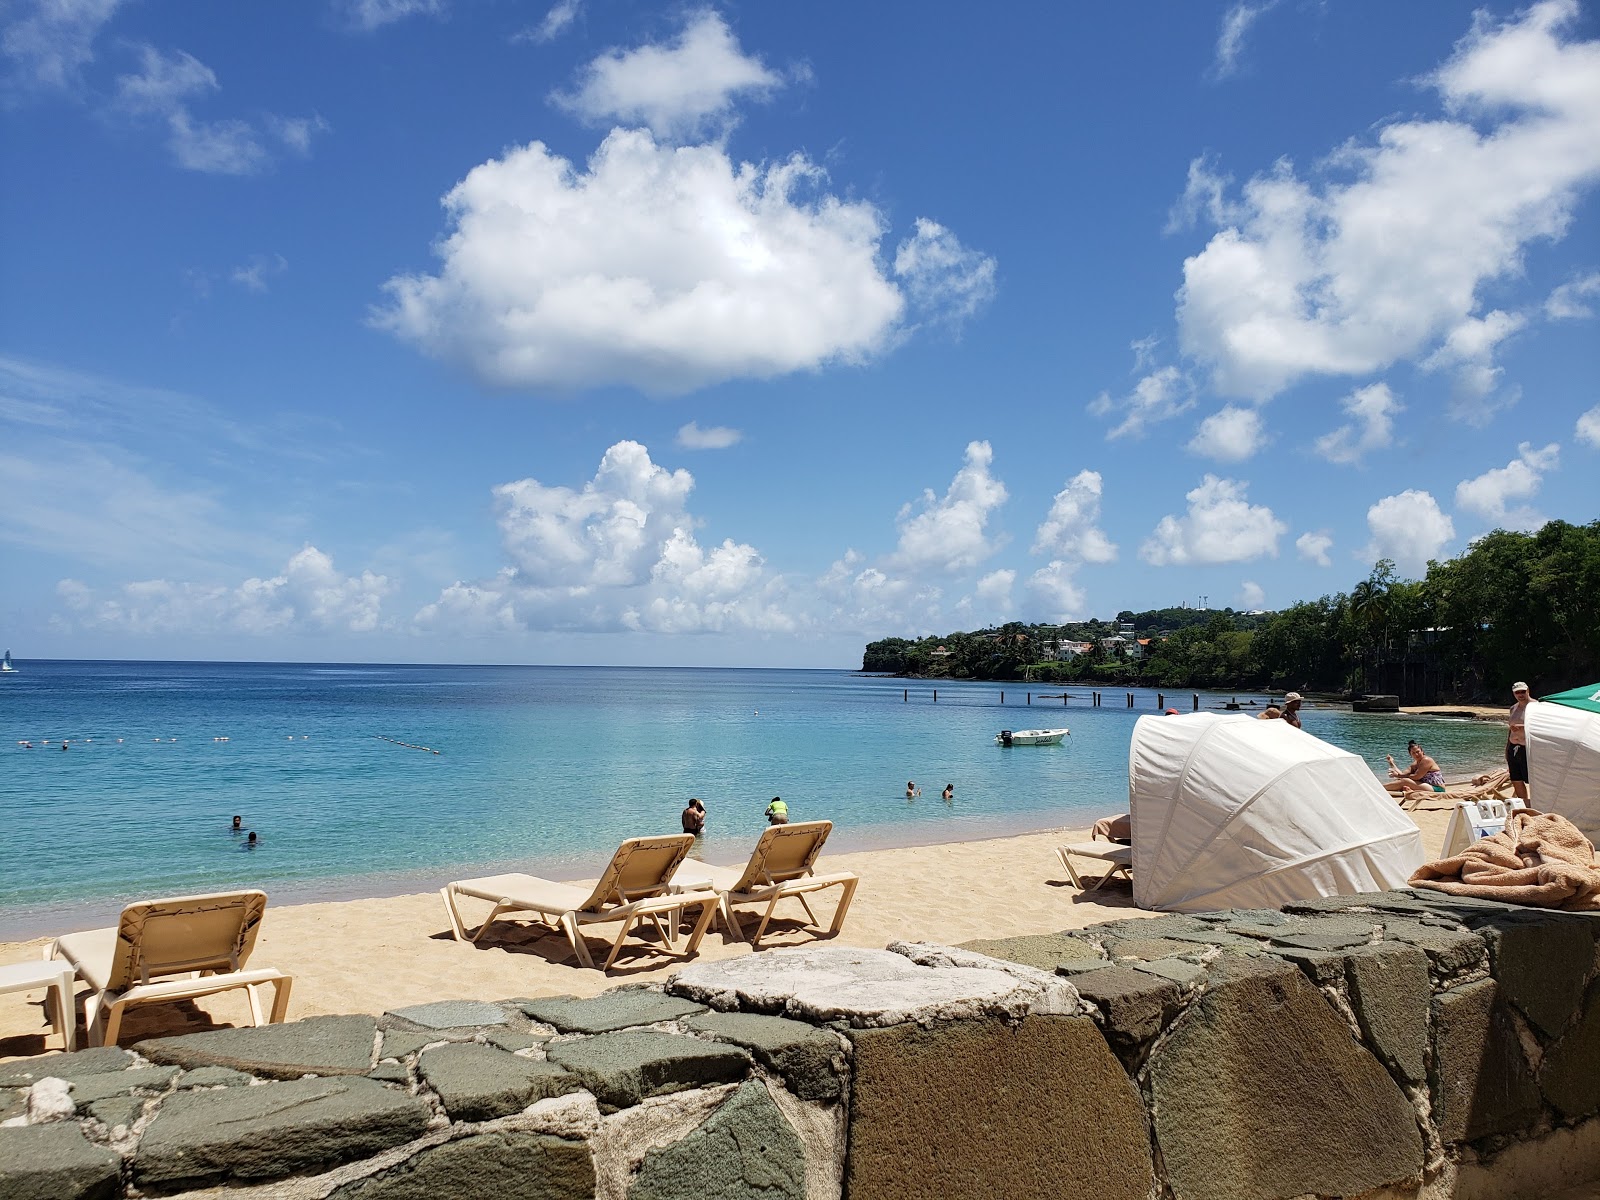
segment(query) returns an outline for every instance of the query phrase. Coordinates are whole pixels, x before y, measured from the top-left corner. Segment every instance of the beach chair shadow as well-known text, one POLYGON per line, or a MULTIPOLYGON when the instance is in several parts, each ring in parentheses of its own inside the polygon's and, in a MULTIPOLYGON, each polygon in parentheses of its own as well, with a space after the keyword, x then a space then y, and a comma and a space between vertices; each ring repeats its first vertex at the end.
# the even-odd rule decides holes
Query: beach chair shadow
MULTIPOLYGON (((718 896, 706 890, 675 895, 668 890, 674 872, 694 843, 692 834, 627 839, 620 845, 592 890, 524 874, 514 873, 450 883, 440 891, 455 939, 481 945, 497 923, 512 918, 531 918, 544 924, 537 929, 540 939, 550 932, 562 934, 581 967, 595 967, 583 931, 590 926, 616 924, 619 928, 601 970, 611 971, 635 927, 648 927, 671 953, 678 953, 674 931, 685 908, 696 908, 699 914, 682 955, 693 957, 717 909, 718 896), (459 906, 463 897, 489 901, 493 908, 476 930, 469 930, 459 906)), ((530 942, 503 935, 494 943, 506 949, 528 949, 530 942)))
POLYGON ((822 938, 839 935, 860 881, 853 871, 817 875, 814 866, 832 828, 832 821, 823 820, 770 826, 763 833, 744 867, 721 867, 699 861, 679 871, 671 886, 683 893, 708 889, 718 897, 718 908, 726 931, 735 942, 747 940, 735 907, 764 907, 754 932, 747 938, 752 949, 757 949, 768 932, 779 934, 813 930, 822 938), (806 897, 834 888, 840 889, 830 924, 822 926, 806 897), (808 919, 775 916, 777 905, 786 898, 798 901, 808 919))
POLYGON ((116 927, 63 935, 45 948, 44 958, 65 960, 92 989, 83 1006, 87 1046, 116 1045, 125 1016, 132 1008, 190 1002, 180 1015, 210 1021, 191 1001, 198 998, 242 988, 246 992, 254 1025, 284 1021, 292 982, 291 977, 273 968, 246 970, 266 907, 266 893, 256 890, 238 892, 158 899, 125 906, 116 927), (274 986, 270 1017, 263 1017, 261 987, 269 982, 274 986))

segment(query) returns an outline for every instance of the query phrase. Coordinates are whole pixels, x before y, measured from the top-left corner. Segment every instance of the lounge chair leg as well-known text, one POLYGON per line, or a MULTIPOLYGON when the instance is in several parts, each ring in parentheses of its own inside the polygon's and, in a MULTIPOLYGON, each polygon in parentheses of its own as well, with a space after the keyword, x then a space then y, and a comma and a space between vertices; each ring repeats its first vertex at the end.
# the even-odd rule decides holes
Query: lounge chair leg
POLYGON ((749 941, 753 949, 758 948, 760 939, 763 935, 781 895, 775 894, 769 903, 755 933, 749 941))
POLYGON ((1058 856, 1068 874, 1073 885, 1080 891, 1085 890, 1085 885, 1072 864, 1069 855, 1063 851, 1058 851, 1058 856))
POLYGON ((578 958, 580 965, 586 968, 594 968, 594 963, 588 951, 574 915, 566 912, 560 919, 561 926, 573 948, 578 958))
MULTIPOLYGON (((669 951, 675 952, 676 946, 675 935, 669 931, 669 926, 664 926, 659 914, 651 912, 649 915, 659 935, 665 943, 669 951)), ((673 925, 676 925, 676 917, 681 915, 681 909, 675 912, 673 925)))
POLYGON ((274 982, 274 993, 270 1019, 270 1023, 276 1024, 283 1023, 286 1017, 292 982, 291 977, 282 977, 274 982))
POLYGON ((697 953, 699 946, 720 906, 720 900, 715 901, 709 899, 700 903, 700 913, 684 951, 685 957, 691 957, 697 953))
POLYGON ((741 925, 726 894, 723 894, 719 899, 718 906, 724 921, 725 927, 735 941, 741 942, 745 940, 741 925))
POLYGON ((836 909, 830 929, 830 934, 838 934, 841 930, 855 893, 859 880, 855 879, 848 879, 841 882, 842 893, 836 909))
POLYGON ((260 984, 248 984, 245 989, 247 993, 252 1016, 253 1025, 260 1027, 264 1022, 259 990, 260 984))
POLYGON ((98 1044, 104 1046, 115 1046, 119 1035, 124 1006, 119 998, 108 1005, 103 1003, 100 1016, 104 1023, 104 1030, 98 1044))
MULTIPOLYGON (((609 971, 620 951, 626 938, 636 922, 641 921, 643 914, 628 917, 622 923, 622 927, 603 966, 601 971, 609 971)), ((655 914, 650 914, 653 919, 655 914)), ((659 928, 659 919, 657 923, 659 928)))
POLYGON ((93 993, 85 1001, 84 1009, 85 1019, 85 1042, 88 1047, 104 1046, 105 1020, 105 1005, 103 993, 93 993))
POLYGON ((453 933, 457 941, 467 941, 471 940, 466 933, 455 902, 452 889, 448 886, 441 889, 440 892, 453 933))
POLYGON ((812 926, 820 929, 820 923, 803 895, 798 894, 794 896, 802 905, 812 926))

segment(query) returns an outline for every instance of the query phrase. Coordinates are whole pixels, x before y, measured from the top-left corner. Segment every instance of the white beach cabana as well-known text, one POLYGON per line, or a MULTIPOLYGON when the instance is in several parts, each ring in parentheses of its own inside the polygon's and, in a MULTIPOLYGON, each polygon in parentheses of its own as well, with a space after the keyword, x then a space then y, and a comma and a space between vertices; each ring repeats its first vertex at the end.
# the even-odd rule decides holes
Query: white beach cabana
POLYGON ((1274 908, 1293 901, 1403 886, 1425 859, 1421 834, 1360 758, 1280 721, 1206 713, 1146 717, 1136 723, 1130 750, 1129 781, 1132 826, 1134 899, 1141 908, 1189 912, 1234 908, 1274 908))
POLYGON ((1592 841, 1600 841, 1600 683, 1545 697, 1526 709, 1530 804, 1539 811, 1558 814, 1572 822, 1592 841))

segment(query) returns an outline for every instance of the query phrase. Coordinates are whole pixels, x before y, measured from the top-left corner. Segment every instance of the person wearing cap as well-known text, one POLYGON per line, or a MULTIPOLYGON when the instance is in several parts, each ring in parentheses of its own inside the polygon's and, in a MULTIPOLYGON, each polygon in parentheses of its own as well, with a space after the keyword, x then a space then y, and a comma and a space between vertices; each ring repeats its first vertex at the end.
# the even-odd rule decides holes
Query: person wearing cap
POLYGON ((1302 701, 1301 695, 1297 692, 1290 692, 1286 694, 1280 717, 1289 724, 1298 729, 1302 727, 1299 712, 1302 701))
POLYGON ((1509 729, 1505 758, 1515 798, 1527 801, 1529 795, 1525 716, 1528 705, 1535 702, 1531 696, 1527 682, 1516 681, 1512 688, 1515 702, 1509 711, 1509 729))

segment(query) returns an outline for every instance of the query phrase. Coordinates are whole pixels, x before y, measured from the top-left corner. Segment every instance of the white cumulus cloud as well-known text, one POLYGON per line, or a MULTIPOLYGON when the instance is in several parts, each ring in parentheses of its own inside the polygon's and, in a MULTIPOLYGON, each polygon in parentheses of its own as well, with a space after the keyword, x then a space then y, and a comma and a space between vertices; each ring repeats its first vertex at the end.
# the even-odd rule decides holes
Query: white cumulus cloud
POLYGON ((1246 580, 1241 583, 1240 590, 1236 598, 1236 605, 1239 609, 1247 611, 1261 610, 1265 607, 1266 599, 1265 591, 1257 582, 1246 580))
POLYGON ((1108 393, 1101 393, 1089 406, 1089 412, 1097 417, 1117 417, 1117 422, 1107 433, 1108 440, 1129 436, 1142 437, 1150 425, 1161 423, 1179 415, 1194 405, 1192 384, 1176 366, 1166 366, 1149 372, 1140 378, 1130 393, 1120 398, 1114 398, 1108 393))
POLYGON ((1295 545, 1300 557, 1324 567, 1331 566, 1331 559, 1328 552, 1334 541, 1325 531, 1307 532, 1297 537, 1295 545))
POLYGON ((435 356, 462 364, 488 384, 506 387, 571 389, 621 382, 652 392, 676 392, 737 378, 769 378, 838 362, 863 362, 893 345, 907 313, 907 295, 883 272, 878 255, 885 223, 875 206, 823 193, 824 173, 800 155, 764 166, 733 162, 719 146, 664 147, 645 130, 612 130, 582 172, 537 141, 478 166, 444 198, 452 230, 435 248, 443 261, 438 274, 399 275, 387 283, 390 301, 374 322, 435 356))
POLYGON ((1436 558, 1455 534, 1454 525, 1450 517, 1441 510, 1433 496, 1428 491, 1409 489, 1399 494, 1383 498, 1369 508, 1367 518, 1371 539, 1363 554, 1370 560, 1389 558, 1404 572, 1421 573, 1428 561, 1436 558))
POLYGON ((1575 436, 1581 441, 1596 449, 1600 449, 1600 404, 1579 415, 1575 428, 1575 436))
POLYGON ((942 497, 925 489, 919 511, 911 502, 903 506, 898 516, 899 542, 890 562, 893 567, 915 574, 925 572, 956 574, 970 570, 992 555, 999 548, 986 529, 991 516, 1009 496, 1004 485, 990 473, 994 452, 987 441, 974 441, 966 447, 964 464, 942 497))
POLYGON ((1544 306, 1545 316, 1558 320, 1573 320, 1593 317, 1595 313, 1588 301, 1594 297, 1600 296, 1600 272, 1594 272, 1558 286, 1551 293, 1544 306))
POLYGON ((1083 620, 1089 615, 1085 590, 1075 581, 1074 575, 1080 564, 1061 560, 1053 560, 1037 570, 1029 578, 1026 586, 1039 608, 1042 619, 1055 624, 1083 620))
POLYGON ((395 589, 389 578, 366 570, 358 577, 341 574, 327 554, 309 545, 291 557, 281 574, 268 578, 252 577, 235 586, 175 582, 163 579, 130 582, 103 597, 77 580, 62 580, 56 592, 81 627, 120 629, 132 634, 209 633, 225 632, 252 635, 304 632, 370 633, 380 627, 382 600, 395 589))
POLYGON ((1221 462, 1238 462, 1253 456, 1265 443, 1264 423, 1258 409, 1228 405, 1202 421, 1195 435, 1187 445, 1187 449, 1192 453, 1221 462))
POLYGON ((1230 8, 1224 17, 1217 44, 1213 69, 1217 78, 1225 78, 1235 73, 1246 35, 1257 19, 1274 6, 1276 0, 1265 0, 1261 3, 1253 4, 1241 0, 1230 8))
POLYGON ((1480 287, 1518 272, 1528 243, 1563 237, 1581 195, 1600 172, 1600 43, 1572 41, 1564 35, 1580 16, 1576 0, 1542 0, 1501 25, 1481 13, 1447 62, 1426 81, 1439 93, 1447 117, 1388 123, 1369 141, 1353 140, 1333 153, 1315 182, 1301 178, 1287 161, 1247 181, 1238 204, 1210 206, 1226 219, 1204 250, 1186 260, 1178 310, 1181 347, 1211 369, 1214 384, 1223 394, 1266 399, 1306 375, 1361 375, 1434 355, 1465 372, 1469 394, 1459 406, 1463 416, 1477 416, 1485 398, 1469 392, 1496 381, 1489 356, 1503 319, 1478 313, 1480 287), (1471 342, 1482 348, 1478 357, 1463 356, 1471 342))
POLYGON ((986 306, 995 295, 997 263, 992 257, 964 247, 952 232, 928 218, 919 218, 915 224, 915 233, 897 246, 893 273, 903 281, 906 294, 914 310, 936 320, 958 326, 986 306))
POLYGON ((1453 372, 1452 414, 1476 426, 1485 426, 1495 413, 1516 403, 1520 396, 1520 388, 1499 389, 1504 370, 1494 362, 1494 353, 1500 343, 1525 327, 1528 318, 1494 309, 1481 318, 1467 317, 1448 332, 1442 345, 1419 364, 1425 371, 1447 370, 1453 372))
POLYGON ((24 0, 10 10, 17 15, 0 38, 0 51, 9 62, 8 77, 22 86, 44 89, 71 89, 79 83, 82 68, 94 60, 93 45, 102 28, 110 21, 122 0, 24 0))
POLYGON ((1404 409, 1386 383, 1379 382, 1356 390, 1341 400, 1341 406, 1350 420, 1336 429, 1316 439, 1315 447, 1318 454, 1333 463, 1354 464, 1361 462, 1369 452, 1388 446, 1393 436, 1393 418, 1404 409))
POLYGON ((695 422, 691 421, 678 429, 676 437, 676 444, 685 449, 726 449, 738 443, 743 437, 741 431, 730 427, 718 426, 702 428, 695 422))
POLYGON ((539 43, 551 42, 567 30, 575 21, 582 8, 582 0, 556 0, 539 23, 513 36, 512 41, 529 41, 539 43))
POLYGON ((641 444, 624 440, 607 449, 593 478, 581 486, 547 485, 529 477, 494 488, 501 539, 510 564, 489 580, 455 582, 416 614, 416 624, 423 629, 450 627, 480 633, 508 630, 645 631, 663 633, 785 633, 798 628, 782 577, 771 573, 755 547, 729 539, 707 548, 693 535, 697 522, 687 507, 694 480, 686 470, 670 471, 654 462, 641 444))
POLYGON ((1153 565, 1215 564, 1247 561, 1277 554, 1277 541, 1288 529, 1267 507, 1248 504, 1247 484, 1207 473, 1199 486, 1186 494, 1188 509, 1185 517, 1164 516, 1140 550, 1141 557, 1153 565))
POLYGON ((1051 508, 1044 521, 1037 528, 1031 552, 1080 562, 1107 563, 1116 560, 1117 548, 1099 527, 1103 482, 1100 473, 1086 469, 1071 478, 1053 500, 1051 508))
POLYGON ((648 44, 629 50, 610 50, 587 65, 576 91, 552 94, 553 102, 594 125, 615 122, 649 127, 658 138, 673 139, 698 134, 714 122, 730 120, 736 98, 763 98, 783 84, 782 77, 765 66, 759 58, 745 55, 721 15, 710 8, 691 13, 676 40, 667 45, 648 44))
POLYGON ((1537 493, 1545 473, 1556 468, 1559 461, 1559 444, 1551 443, 1537 450, 1527 441, 1519 445, 1517 458, 1504 467, 1496 468, 1458 484, 1455 495, 1456 505, 1476 514, 1489 522, 1505 528, 1535 529, 1544 523, 1544 518, 1526 507, 1512 507, 1513 502, 1531 499, 1537 493))

